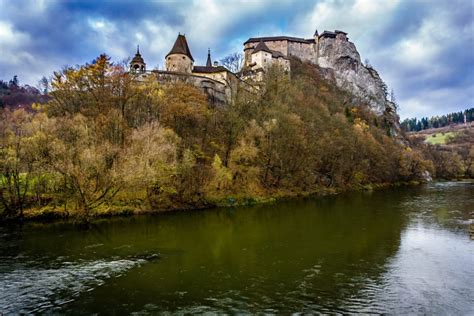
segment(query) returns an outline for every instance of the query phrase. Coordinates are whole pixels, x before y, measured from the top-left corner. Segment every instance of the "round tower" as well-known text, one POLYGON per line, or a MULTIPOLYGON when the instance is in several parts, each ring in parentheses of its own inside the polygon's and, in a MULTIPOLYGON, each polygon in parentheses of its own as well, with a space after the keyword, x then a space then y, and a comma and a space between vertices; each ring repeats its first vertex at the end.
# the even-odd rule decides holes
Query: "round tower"
POLYGON ((187 73, 192 73, 194 60, 192 56, 188 45, 186 39, 184 35, 179 34, 170 52, 166 55, 165 60, 166 69, 167 71, 187 73))
POLYGON ((137 51, 130 63, 130 72, 137 73, 144 73, 146 70, 146 65, 139 51, 139 47, 137 44, 137 51))

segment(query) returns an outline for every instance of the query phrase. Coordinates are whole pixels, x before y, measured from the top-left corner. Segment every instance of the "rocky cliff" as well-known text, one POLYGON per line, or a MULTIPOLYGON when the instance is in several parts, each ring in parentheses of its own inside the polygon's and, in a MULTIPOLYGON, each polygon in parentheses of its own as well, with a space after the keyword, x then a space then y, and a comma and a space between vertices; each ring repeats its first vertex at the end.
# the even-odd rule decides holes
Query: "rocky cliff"
POLYGON ((316 46, 317 54, 317 64, 324 69, 323 73, 330 74, 335 80, 338 86, 353 93, 354 95, 367 102, 376 114, 380 116, 383 115, 391 122, 394 127, 393 132, 397 132, 398 129, 399 119, 396 113, 396 108, 395 104, 387 100, 387 87, 375 69, 362 63, 360 56, 354 44, 348 40, 344 33, 332 37, 320 37, 316 46))

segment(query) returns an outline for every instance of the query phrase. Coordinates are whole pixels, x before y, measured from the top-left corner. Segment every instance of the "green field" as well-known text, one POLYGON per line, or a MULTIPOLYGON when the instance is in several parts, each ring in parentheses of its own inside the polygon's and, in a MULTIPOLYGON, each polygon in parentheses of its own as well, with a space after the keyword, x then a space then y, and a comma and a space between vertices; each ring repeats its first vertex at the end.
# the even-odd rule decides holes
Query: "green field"
POLYGON ((426 142, 433 145, 442 145, 446 144, 446 143, 449 138, 453 138, 456 134, 455 132, 447 132, 445 133, 438 133, 427 135, 425 142, 426 142))

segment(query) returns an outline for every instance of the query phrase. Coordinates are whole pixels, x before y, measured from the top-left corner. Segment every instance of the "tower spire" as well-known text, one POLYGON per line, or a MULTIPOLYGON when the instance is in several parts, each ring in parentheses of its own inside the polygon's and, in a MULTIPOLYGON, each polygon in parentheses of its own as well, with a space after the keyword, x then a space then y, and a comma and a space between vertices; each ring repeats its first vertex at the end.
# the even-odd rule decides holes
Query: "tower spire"
POLYGON ((207 58, 206 67, 212 67, 212 63, 210 53, 210 48, 208 48, 208 54, 207 58))
POLYGON ((139 49, 139 45, 137 45, 137 54, 140 54, 139 49))

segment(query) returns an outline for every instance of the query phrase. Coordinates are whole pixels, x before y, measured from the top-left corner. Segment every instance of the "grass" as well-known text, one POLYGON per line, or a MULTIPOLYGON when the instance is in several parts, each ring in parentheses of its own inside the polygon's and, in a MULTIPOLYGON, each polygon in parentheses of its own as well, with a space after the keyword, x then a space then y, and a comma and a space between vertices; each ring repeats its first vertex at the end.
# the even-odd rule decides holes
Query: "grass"
POLYGON ((446 144, 446 143, 449 138, 453 138, 456 134, 455 132, 447 132, 445 133, 438 133, 427 135, 425 142, 426 142, 432 145, 442 145, 446 144))

